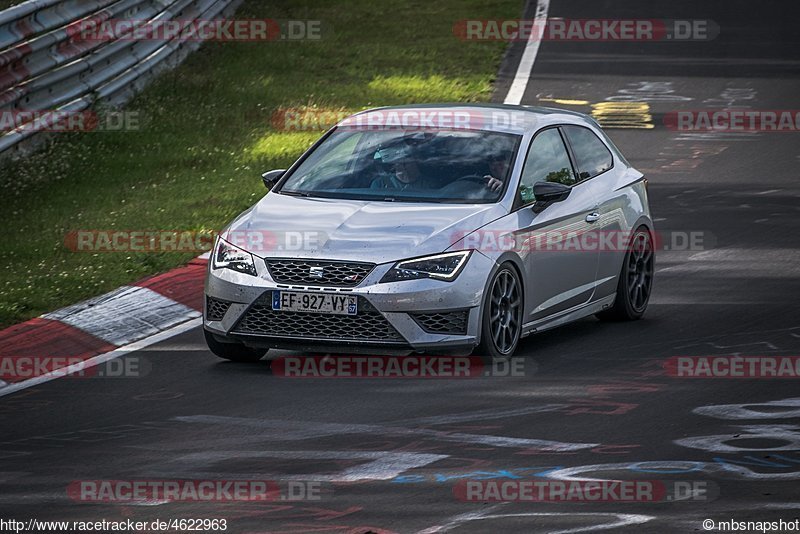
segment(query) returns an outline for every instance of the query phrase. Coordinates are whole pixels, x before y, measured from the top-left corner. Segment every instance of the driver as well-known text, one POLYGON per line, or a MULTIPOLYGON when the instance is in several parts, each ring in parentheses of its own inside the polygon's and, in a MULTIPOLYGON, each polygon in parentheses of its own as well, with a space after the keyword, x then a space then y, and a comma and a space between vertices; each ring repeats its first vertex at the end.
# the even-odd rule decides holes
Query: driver
POLYGON ((507 158, 500 154, 495 154, 490 158, 489 167, 490 173, 483 176, 486 181, 486 187, 493 192, 499 191, 502 187, 504 182, 503 181, 507 175, 509 164, 508 158, 507 158))
POLYGON ((418 164, 411 156, 408 149, 404 147, 393 147, 378 150, 375 155, 375 159, 379 159, 388 166, 390 172, 373 180, 369 188, 374 189, 389 189, 393 190, 416 189, 433 189, 430 181, 421 175, 418 164))

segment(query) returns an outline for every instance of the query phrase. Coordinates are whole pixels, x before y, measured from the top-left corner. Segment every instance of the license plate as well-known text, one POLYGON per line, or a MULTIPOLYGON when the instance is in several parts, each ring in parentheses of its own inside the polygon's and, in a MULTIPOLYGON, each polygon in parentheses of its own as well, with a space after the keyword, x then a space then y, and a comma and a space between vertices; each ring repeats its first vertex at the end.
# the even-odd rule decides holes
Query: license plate
POLYGON ((325 294, 317 293, 282 291, 272 291, 272 307, 273 311, 306 312, 346 315, 357 315, 357 297, 352 295, 325 294))

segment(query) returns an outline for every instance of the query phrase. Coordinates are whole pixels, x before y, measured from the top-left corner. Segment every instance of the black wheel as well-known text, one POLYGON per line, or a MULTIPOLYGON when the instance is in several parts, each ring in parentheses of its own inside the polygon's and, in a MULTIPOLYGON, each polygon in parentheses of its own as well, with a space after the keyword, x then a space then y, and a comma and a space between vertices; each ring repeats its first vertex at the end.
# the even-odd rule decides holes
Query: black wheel
POLYGON ((238 362, 255 362, 264 357, 268 349, 252 349, 238 342, 230 343, 219 342, 210 332, 204 329, 204 335, 207 344, 212 353, 221 358, 238 362))
POLYGON ((480 355, 496 359, 506 359, 512 356, 519 342, 522 326, 523 304, 523 288, 516 270, 509 264, 503 264, 495 274, 490 284, 485 298, 481 331, 481 342, 477 349, 480 355))
POLYGON ((634 234, 624 260, 619 279, 615 303, 611 308, 597 314, 598 318, 602 320, 636 320, 641 318, 645 313, 652 290, 655 257, 652 237, 649 231, 644 227, 640 227, 634 234))

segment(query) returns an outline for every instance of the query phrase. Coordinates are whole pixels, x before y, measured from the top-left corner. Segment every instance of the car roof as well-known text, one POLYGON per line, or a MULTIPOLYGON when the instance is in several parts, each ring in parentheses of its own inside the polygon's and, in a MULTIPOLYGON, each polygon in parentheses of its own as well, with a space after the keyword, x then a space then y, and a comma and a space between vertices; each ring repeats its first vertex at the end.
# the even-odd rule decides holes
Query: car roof
POLYGON ((564 109, 536 106, 483 103, 478 104, 444 103, 378 107, 359 112, 341 121, 338 126, 353 126, 368 129, 379 129, 383 125, 390 125, 401 129, 415 126, 448 129, 448 125, 459 124, 453 128, 459 128, 521 134, 530 133, 550 124, 569 123, 598 127, 596 121, 586 114, 564 109))

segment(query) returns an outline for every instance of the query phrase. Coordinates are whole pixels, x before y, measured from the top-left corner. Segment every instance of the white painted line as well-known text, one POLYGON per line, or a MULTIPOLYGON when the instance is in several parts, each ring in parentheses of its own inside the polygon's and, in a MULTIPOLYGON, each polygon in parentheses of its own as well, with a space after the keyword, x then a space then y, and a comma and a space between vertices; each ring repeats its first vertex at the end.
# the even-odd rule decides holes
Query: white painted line
MULTIPOLYGON (((299 460, 361 460, 366 462, 342 469, 338 472, 326 474, 308 474, 262 473, 258 475, 270 479, 324 481, 329 482, 352 482, 376 480, 392 480, 408 470, 424 467, 441 460, 447 459, 450 455, 423 453, 387 451, 289 450, 267 450, 249 451, 220 450, 194 453, 181 456, 175 461, 180 464, 175 471, 158 471, 158 477, 179 478, 188 471, 199 479, 219 477, 219 464, 227 461, 234 457, 238 460, 272 458, 299 460)), ((229 473, 225 477, 238 478, 239 473, 229 473)))
POLYGON ((449 424, 466 422, 483 421, 527 415, 534 413, 544 413, 553 412, 568 406, 567 404, 546 404, 504 410, 491 409, 460 413, 414 418, 402 420, 394 420, 389 423, 393 426, 419 426, 449 424))
MULTIPOLYGON (((747 425, 735 426, 736 432, 736 438, 746 441, 763 441, 783 443, 783 445, 759 445, 754 447, 747 444, 737 445, 730 433, 726 434, 695 436, 673 440, 673 443, 683 447, 701 450, 714 453, 735 454, 748 453, 755 454, 759 451, 797 451, 800 447, 800 427, 789 424, 774 424, 772 425, 747 425)), ((796 470, 792 474, 797 475, 796 470)))
MULTIPOLYGON (((531 512, 509 513, 486 513, 494 512, 507 503, 502 503, 476 512, 470 512, 453 517, 444 524, 431 527, 417 532, 417 534, 437 534, 449 531, 471 522, 480 521, 503 520, 509 518, 551 518, 558 519, 563 518, 569 520, 577 517, 605 521, 585 526, 554 530, 543 530, 549 534, 570 534, 595 531, 616 529, 644 523, 652 520, 656 517, 639 514, 627 514, 611 512, 531 512)), ((542 523, 538 523, 538 532, 543 527, 542 523)), ((483 530, 492 530, 490 527, 483 530)))
MULTIPOLYGON (((202 318, 195 318, 161 332, 106 353, 95 356, 75 365, 69 367, 69 372, 76 372, 96 366, 105 362, 125 355, 155 344, 202 325, 202 318)), ((67 372, 61 368, 48 373, 17 383, 10 384, 0 389, 0 397, 8 395, 27 388, 66 376, 67 372)))
POLYGON ((468 512, 451 517, 445 524, 437 525, 419 531, 415 534, 436 534, 442 532, 446 532, 467 522, 482 519, 503 506, 509 505, 509 500, 495 505, 489 506, 477 511, 468 512))
POLYGON ((446 442, 485 445, 496 447, 521 448, 530 448, 561 452, 585 450, 599 446, 599 443, 574 443, 539 439, 440 431, 426 428, 409 428, 387 424, 361 424, 327 423, 319 421, 297 421, 277 419, 262 419, 209 415, 194 415, 190 416, 176 416, 174 420, 188 423, 219 424, 228 428, 237 426, 260 430, 269 434, 272 440, 284 440, 317 439, 334 435, 363 434, 413 436, 420 436, 446 442))
POLYGON ((42 316, 47 319, 57 320, 86 332, 109 343, 120 347, 157 333, 189 319, 199 317, 202 313, 148 288, 135 286, 124 286, 116 290, 96 298, 73 305, 42 316))
POLYGON ((534 64, 544 32, 546 23, 550 0, 537 0, 537 4, 534 19, 534 28, 526 44, 523 54, 521 58, 514 78, 504 101, 503 104, 519 105, 524 95, 534 64))
POLYGON ((793 418, 800 417, 800 398, 790 398, 786 399, 758 403, 715 405, 703 406, 695 408, 691 413, 727 420, 734 420, 761 419, 763 420, 793 418))
POLYGON ((630 526, 645 523, 654 519, 656 517, 640 514, 628 514, 612 512, 607 513, 603 512, 583 512, 579 513, 571 512, 530 512, 526 513, 517 513, 509 514, 489 515, 482 518, 487 520, 524 517, 532 518, 537 517, 563 517, 568 520, 578 517, 585 518, 595 518, 609 520, 605 523, 599 523, 582 527, 577 527, 560 530, 550 530, 548 534, 571 534, 583 532, 591 532, 601 530, 619 529, 630 526))

